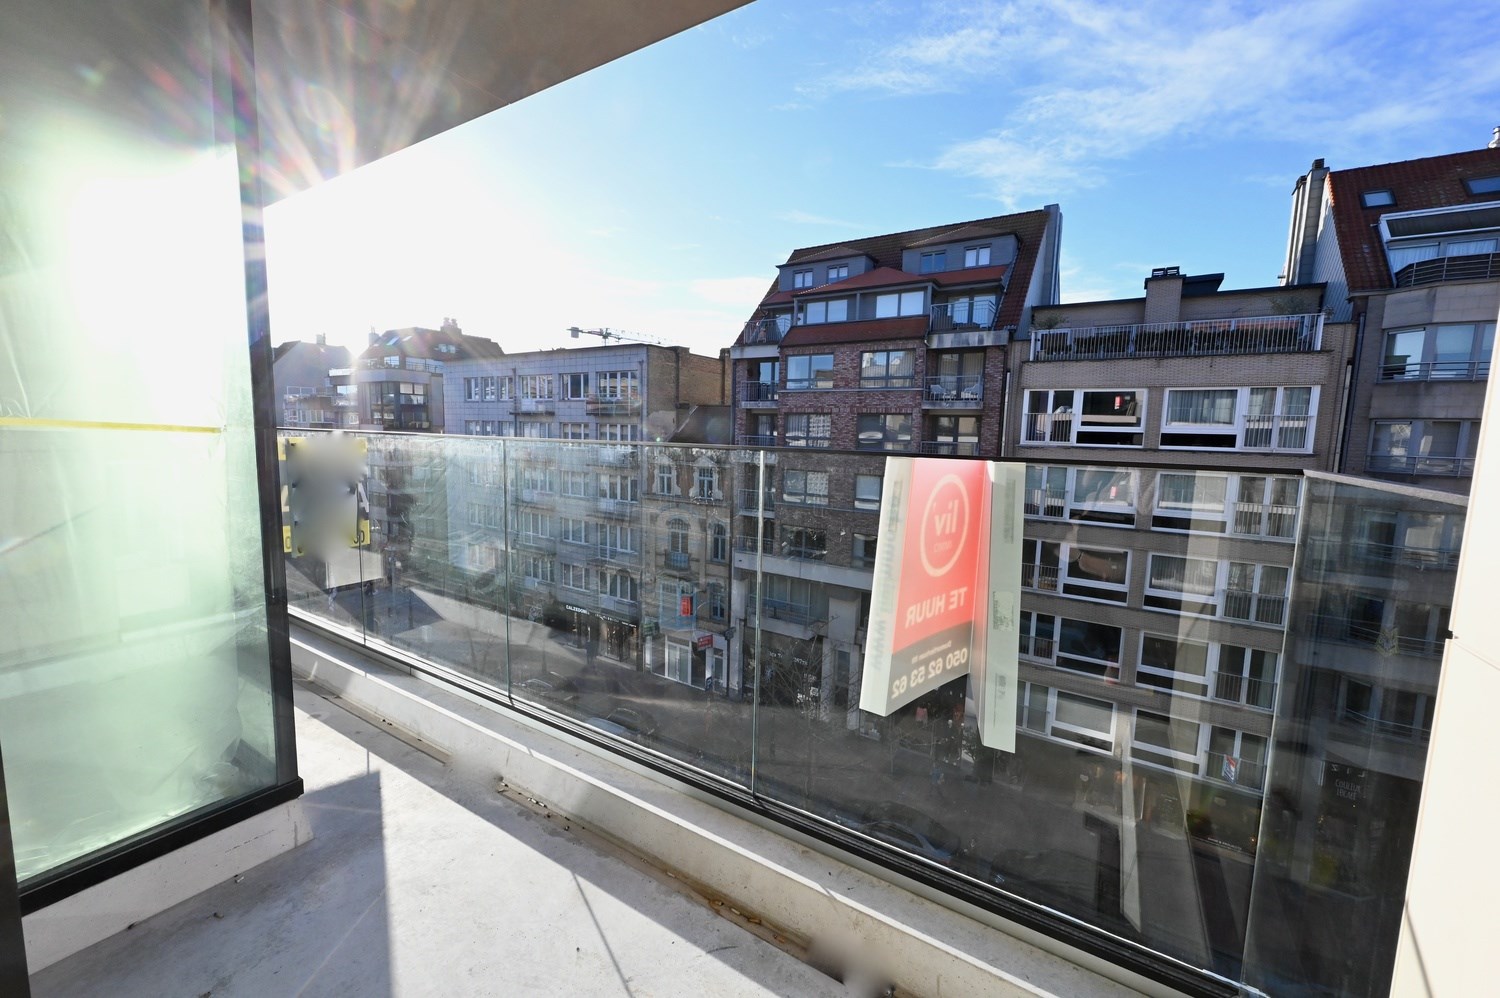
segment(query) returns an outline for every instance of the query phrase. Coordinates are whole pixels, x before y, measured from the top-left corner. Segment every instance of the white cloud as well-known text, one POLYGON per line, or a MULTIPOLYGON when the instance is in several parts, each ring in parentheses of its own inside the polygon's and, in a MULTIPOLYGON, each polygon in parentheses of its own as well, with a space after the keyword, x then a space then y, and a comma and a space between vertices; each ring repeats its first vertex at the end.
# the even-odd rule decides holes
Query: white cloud
POLYGON ((800 210, 777 211, 774 216, 777 220, 793 224, 818 225, 854 229, 864 228, 858 223, 829 217, 800 210))
POLYGON ((926 5, 919 16, 894 14, 872 29, 872 37, 901 39, 873 47, 851 68, 836 70, 799 88, 809 97, 855 90, 896 97, 957 91, 991 96, 999 119, 989 131, 952 142, 920 165, 978 180, 984 192, 1010 206, 1101 183, 1117 162, 1155 146, 1207 136, 1304 141, 1325 155, 1367 162, 1402 153, 1402 139, 1419 128, 1462 115, 1487 122, 1500 84, 1500 60, 1493 59, 1490 31, 1477 31, 1473 6, 1438 2, 1441 8, 1342 0, 1270 7, 1230 2, 1159 3, 1138 7, 1107 0, 971 0, 926 5), (1420 32, 1402 20, 1421 17, 1420 32))

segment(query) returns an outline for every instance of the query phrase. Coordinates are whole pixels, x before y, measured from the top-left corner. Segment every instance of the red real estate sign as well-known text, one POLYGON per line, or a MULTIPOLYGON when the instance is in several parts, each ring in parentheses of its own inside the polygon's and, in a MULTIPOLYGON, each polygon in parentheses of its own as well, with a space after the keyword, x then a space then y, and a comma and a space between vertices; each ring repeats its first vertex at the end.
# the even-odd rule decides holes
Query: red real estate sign
POLYGON ((882 501, 881 539, 890 539, 878 548, 860 708, 884 715, 968 671, 973 648, 975 611, 984 602, 977 590, 979 559, 987 552, 988 488, 986 466, 983 462, 895 458, 887 459, 882 501))

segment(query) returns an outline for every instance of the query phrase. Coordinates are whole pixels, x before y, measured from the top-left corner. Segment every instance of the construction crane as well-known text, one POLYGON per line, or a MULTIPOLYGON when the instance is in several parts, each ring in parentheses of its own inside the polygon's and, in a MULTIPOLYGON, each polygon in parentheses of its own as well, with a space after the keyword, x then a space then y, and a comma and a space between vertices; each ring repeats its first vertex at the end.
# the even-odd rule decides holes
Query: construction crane
POLYGON ((619 331, 606 328, 594 329, 583 329, 575 326, 568 329, 572 338, 576 339, 583 335, 596 336, 607 342, 612 340, 619 341, 625 341, 662 346, 666 345, 660 340, 655 338, 625 334, 619 331))

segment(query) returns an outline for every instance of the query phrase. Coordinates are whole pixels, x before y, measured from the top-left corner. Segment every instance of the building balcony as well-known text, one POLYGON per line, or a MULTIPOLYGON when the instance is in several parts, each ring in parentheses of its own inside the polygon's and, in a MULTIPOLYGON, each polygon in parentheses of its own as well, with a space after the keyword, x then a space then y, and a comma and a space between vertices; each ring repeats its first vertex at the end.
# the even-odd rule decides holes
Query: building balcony
POLYGON ((1490 372, 1490 359, 1463 361, 1410 362, 1398 357, 1386 357, 1378 376, 1379 383, 1422 381, 1474 381, 1487 379, 1490 372))
POLYGON ((1367 457, 1366 470, 1373 474, 1386 474, 1416 477, 1423 476, 1448 477, 1469 477, 1473 475, 1475 459, 1471 457, 1464 457, 1433 455, 1398 455, 1372 454, 1367 457))
POLYGON ((520 415, 543 415, 556 414, 556 400, 552 398, 524 398, 516 400, 515 407, 515 412, 520 415))
POLYGON ((744 406, 751 408, 774 408, 777 402, 779 393, 775 382, 748 382, 743 385, 741 393, 741 401, 744 406))
POLYGON ((1161 323, 1096 326, 1031 331, 1031 362, 1201 357, 1315 352, 1321 349, 1322 313, 1161 323))
POLYGON ((637 600, 605 593, 599 593, 599 608, 630 620, 638 620, 639 612, 639 604, 637 600))
POLYGON ((759 494, 754 488, 736 490, 736 509, 742 513, 756 514, 762 508, 769 513, 775 506, 775 495, 773 491, 767 490, 759 494))
POLYGON ((1274 709, 1277 685, 1275 682, 1228 673, 1219 673, 1216 677, 1213 695, 1214 699, 1248 706, 1268 711, 1274 709))
POLYGON ((671 571, 685 572, 690 570, 693 560, 688 552, 674 551, 663 551, 662 556, 662 567, 671 571))
POLYGON ((736 439, 736 445, 744 447, 776 447, 776 436, 772 434, 739 434, 736 439))
POLYGON ((1394 275, 1393 285, 1398 288, 1409 288, 1451 281, 1468 280, 1488 280, 1500 278, 1500 253, 1444 257, 1408 264, 1394 275))
POLYGON ((786 315, 769 317, 750 320, 743 329, 742 336, 743 343, 748 346, 759 345, 778 345, 791 327, 791 315, 786 315))
POLYGON ((977 456, 979 448, 977 441, 955 441, 930 440, 920 442, 918 450, 922 455, 941 456, 977 456))
POLYGON ((598 512, 604 515, 617 518, 632 518, 638 515, 639 509, 639 503, 633 500, 600 497, 596 502, 596 508, 598 512))
POLYGON ((518 546, 534 550, 555 551, 557 544, 556 539, 550 536, 536 533, 521 533, 515 538, 518 546))
POLYGON ((933 304, 930 310, 929 333, 940 333, 972 330, 985 331, 994 329, 998 316, 998 308, 994 302, 961 300, 959 301, 933 304))
POLYGON ((1210 752, 1206 754, 1205 776, 1214 782, 1231 785, 1256 792, 1263 790, 1267 767, 1262 763, 1220 753, 1210 752))
POLYGON ((638 550, 621 548, 605 545, 597 545, 593 556, 597 561, 622 566, 633 567, 638 565, 641 557, 638 550))
POLYGON ((586 412, 591 415, 621 415, 638 414, 642 407, 642 400, 638 393, 627 392, 623 393, 590 393, 586 399, 586 412))
POLYGON ((923 407, 939 409, 981 409, 984 396, 982 376, 946 376, 930 377, 926 379, 926 388, 923 398, 923 407))

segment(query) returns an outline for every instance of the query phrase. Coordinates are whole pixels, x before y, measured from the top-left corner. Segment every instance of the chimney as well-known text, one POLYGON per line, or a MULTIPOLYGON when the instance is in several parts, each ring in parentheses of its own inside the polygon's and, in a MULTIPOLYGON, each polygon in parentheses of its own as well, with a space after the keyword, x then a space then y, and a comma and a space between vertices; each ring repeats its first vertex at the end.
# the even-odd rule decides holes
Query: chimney
POLYGON ((378 335, 374 326, 373 325, 369 327, 368 338, 368 345, 373 346, 378 342, 378 335))
POLYGON ((451 336, 456 336, 461 334, 461 329, 455 318, 449 317, 444 317, 441 327, 442 332, 451 336))
POLYGON ((1500 148, 1500 126, 1494 126, 1492 137, 1487 148, 1494 149, 1500 148))
POLYGON ((1148 323, 1176 322, 1180 319, 1183 279, 1179 266, 1154 268, 1151 275, 1144 283, 1146 294, 1143 322, 1148 323))
POLYGON ((316 345, 320 347, 326 346, 326 334, 322 333, 316 334, 316 345))

